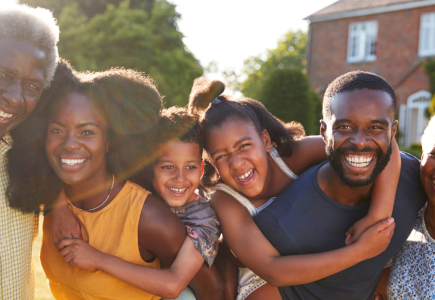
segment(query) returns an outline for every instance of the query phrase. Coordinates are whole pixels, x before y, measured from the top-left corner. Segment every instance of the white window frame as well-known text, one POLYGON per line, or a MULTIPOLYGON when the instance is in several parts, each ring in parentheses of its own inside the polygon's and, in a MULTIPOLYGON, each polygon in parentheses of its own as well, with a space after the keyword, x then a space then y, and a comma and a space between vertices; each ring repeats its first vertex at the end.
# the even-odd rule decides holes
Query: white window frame
POLYGON ((375 61, 376 59, 377 36, 378 28, 378 22, 374 20, 370 21, 360 22, 354 22, 349 25, 348 46, 347 60, 349 63, 369 61, 375 61))
POLYGON ((426 13, 421 15, 420 21, 419 44, 419 56, 431 56, 435 55, 435 11, 430 13, 426 13))

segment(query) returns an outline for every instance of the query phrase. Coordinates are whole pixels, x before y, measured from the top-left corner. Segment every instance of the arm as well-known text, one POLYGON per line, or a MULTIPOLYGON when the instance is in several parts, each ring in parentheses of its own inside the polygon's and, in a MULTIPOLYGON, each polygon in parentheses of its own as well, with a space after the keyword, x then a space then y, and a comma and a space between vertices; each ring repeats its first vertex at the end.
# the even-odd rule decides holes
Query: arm
POLYGON ((367 216, 358 221, 350 228, 346 234, 347 235, 346 244, 348 245, 354 243, 365 230, 381 220, 391 217, 394 205, 397 186, 399 180, 401 167, 401 162, 400 151, 394 138, 393 137, 392 146, 392 154, 389 162, 385 168, 377 178, 373 185, 371 201, 370 207, 367 216))
POLYGON ((235 258, 225 241, 224 241, 219 244, 219 250, 216 258, 214 263, 223 281, 224 287, 224 300, 232 300, 236 299, 238 286, 238 267, 233 262, 235 258))
POLYGON ((389 266, 388 268, 384 268, 381 275, 376 292, 376 295, 375 300, 382 300, 387 299, 387 287, 389 278, 390 270, 391 269, 389 266))
POLYGON ((70 266, 93 270, 98 269, 151 294, 172 299, 176 299, 201 267, 204 261, 203 257, 196 249, 189 237, 186 237, 184 242, 174 262, 169 269, 160 269, 137 265, 126 261, 114 256, 100 252, 82 240, 68 239, 63 240, 60 244, 67 247, 62 249, 61 253, 64 257, 64 261, 70 264, 70 266))
POLYGON ((241 262, 272 285, 279 286, 297 285, 315 281, 331 275, 350 267, 366 259, 376 256, 385 250, 389 243, 395 226, 392 219, 382 221, 368 229, 356 243, 350 246, 331 251, 318 254, 296 255, 281 257, 278 252, 263 235, 245 208, 233 198, 220 190, 212 194, 211 203, 219 218, 223 235, 230 248, 241 262))
MULTIPOLYGON (((136 265, 111 255, 105 254, 100 252, 81 240, 75 240, 71 239, 62 241, 60 246, 68 246, 61 251, 65 261, 71 266, 89 269, 99 269, 115 277, 152 294, 175 299, 189 283, 201 267, 204 261, 203 257, 196 249, 192 241, 186 235, 185 228, 181 220, 177 217, 158 200, 152 196, 148 196, 143 208, 139 224, 139 245, 146 250, 151 259, 157 256, 170 269, 159 269, 136 265)), ((197 299, 218 299, 219 292, 215 290, 216 284, 206 281, 210 277, 206 277, 200 281, 202 285, 193 286, 195 293, 202 294, 208 288, 216 295, 197 299)))
MULTIPOLYGON (((186 230, 182 221, 161 202, 154 197, 149 195, 145 203, 139 226, 139 237, 140 245, 144 248, 155 254, 166 266, 170 266, 173 262, 182 243, 186 234, 186 230), (176 244, 173 240, 177 240, 176 244)), ((198 300, 204 299, 211 300, 220 300, 223 296, 223 291, 222 281, 214 265, 209 268, 202 266, 199 271, 192 280, 189 285, 193 288, 195 295, 198 300)))
POLYGON ((53 206, 52 217, 52 230, 53 238, 56 248, 60 250, 59 242, 63 239, 68 238, 81 238, 81 229, 80 224, 70 209, 64 189, 62 189, 58 197, 53 206))
POLYGON ((310 136, 302 138, 298 140, 292 141, 292 155, 289 157, 281 156, 284 161, 295 174, 301 174, 305 171, 311 167, 319 164, 327 159, 327 156, 325 150, 325 144, 321 136, 310 136))

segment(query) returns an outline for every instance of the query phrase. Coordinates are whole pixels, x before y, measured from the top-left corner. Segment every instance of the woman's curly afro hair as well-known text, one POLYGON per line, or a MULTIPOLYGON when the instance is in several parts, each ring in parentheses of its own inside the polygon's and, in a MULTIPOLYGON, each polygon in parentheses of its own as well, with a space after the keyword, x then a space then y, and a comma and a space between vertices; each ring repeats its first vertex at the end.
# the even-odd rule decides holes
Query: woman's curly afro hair
POLYGON ((75 72, 66 61, 60 60, 51 87, 43 92, 41 100, 34 113, 25 121, 12 130, 13 148, 8 154, 8 169, 10 180, 7 195, 11 206, 24 212, 37 212, 43 203, 47 209, 51 206, 59 194, 62 183, 56 175, 49 164, 45 152, 45 139, 47 132, 48 118, 55 105, 71 93, 84 94, 94 107, 102 112, 108 125, 108 135, 110 146, 106 159, 108 169, 122 180, 129 179, 135 180, 135 175, 147 165, 157 145, 155 131, 156 125, 159 121, 162 107, 162 99, 152 79, 132 70, 114 68, 107 71, 94 73, 89 72, 83 73, 75 72))

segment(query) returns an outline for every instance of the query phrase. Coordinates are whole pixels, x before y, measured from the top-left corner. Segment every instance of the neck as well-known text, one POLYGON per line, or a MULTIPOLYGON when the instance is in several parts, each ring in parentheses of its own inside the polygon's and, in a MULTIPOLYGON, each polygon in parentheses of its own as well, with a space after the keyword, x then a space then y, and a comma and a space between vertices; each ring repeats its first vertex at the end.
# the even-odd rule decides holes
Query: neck
POLYGON ((435 208, 433 204, 429 201, 428 202, 427 207, 425 212, 424 215, 424 219, 426 227, 427 230, 430 236, 435 239, 435 208))
MULTIPOLYGON (((100 172, 89 178, 78 184, 74 185, 69 185, 65 184, 65 191, 68 198, 77 207, 85 210, 94 208, 101 204, 106 198, 109 193, 112 183, 112 174, 107 173, 105 169, 104 172, 100 172)), ((113 198, 113 190, 110 197, 113 198)))
POLYGON ((372 184, 362 187, 349 187, 340 179, 338 175, 333 169, 330 164, 331 163, 327 163, 321 167, 317 175, 317 179, 320 187, 326 195, 338 202, 345 205, 353 206, 360 205, 366 202, 370 199, 372 187, 372 184))

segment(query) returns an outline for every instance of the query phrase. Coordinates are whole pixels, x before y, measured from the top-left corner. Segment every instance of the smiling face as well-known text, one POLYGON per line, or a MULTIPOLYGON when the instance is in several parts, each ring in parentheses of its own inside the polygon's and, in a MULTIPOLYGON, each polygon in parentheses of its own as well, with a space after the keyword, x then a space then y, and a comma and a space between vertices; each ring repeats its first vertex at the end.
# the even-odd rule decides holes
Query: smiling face
POLYGON ((106 153, 108 148, 107 133, 107 126, 104 118, 98 109, 91 105, 87 97, 81 94, 72 93, 68 95, 55 107, 51 110, 46 141, 46 151, 49 162, 56 173, 63 182, 68 185, 76 185, 90 179, 94 176, 102 176, 103 179, 106 174, 106 153))
POLYGON ((157 161, 153 166, 154 176, 152 184, 157 193, 161 196, 166 203, 171 206, 181 206, 194 200, 196 197, 195 191, 199 186, 201 175, 201 156, 199 144, 195 143, 177 141, 166 144, 166 151, 157 161))
POLYGON ((374 90, 362 89, 349 92, 345 92, 334 95, 331 101, 331 119, 322 123, 321 132, 325 140, 328 158, 333 168, 343 182, 350 187, 366 186, 372 183, 388 163, 391 153, 391 139, 396 134, 397 122, 393 124, 391 120, 391 110, 392 100, 387 92, 374 90))
POLYGON ((31 114, 36 106, 43 90, 45 80, 45 76, 44 72, 46 64, 46 56, 44 52, 29 42, 16 39, 3 37, 0 41, 0 136, 3 136, 11 130, 31 114))
POLYGON ((268 165, 267 155, 272 149, 270 137, 266 130, 259 134, 254 125, 250 122, 234 119, 229 119, 220 126, 211 129, 206 138, 207 149, 222 180, 227 184, 236 190, 245 195, 253 198, 260 194, 263 190, 269 170, 268 165))

